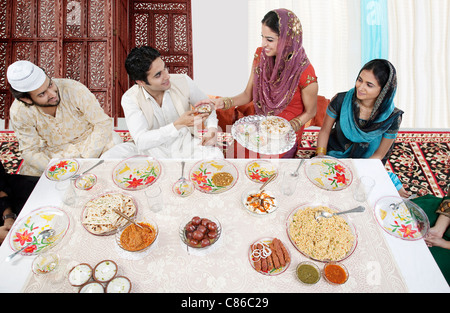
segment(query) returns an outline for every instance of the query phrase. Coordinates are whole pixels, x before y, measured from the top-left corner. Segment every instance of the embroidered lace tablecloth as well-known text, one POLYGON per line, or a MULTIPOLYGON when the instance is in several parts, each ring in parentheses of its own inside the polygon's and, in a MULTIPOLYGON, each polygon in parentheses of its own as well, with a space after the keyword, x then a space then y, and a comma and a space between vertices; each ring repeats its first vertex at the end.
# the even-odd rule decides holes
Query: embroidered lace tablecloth
MULTIPOLYGON (((119 161, 109 160, 92 171, 98 176, 98 183, 89 191, 76 190, 78 202, 71 206, 60 204, 70 217, 71 225, 66 237, 52 251, 57 252, 62 259, 58 270, 54 273, 39 276, 31 274, 22 292, 78 292, 79 288, 70 285, 67 277, 70 269, 78 263, 88 263, 93 267, 102 260, 111 259, 118 264, 118 275, 128 277, 132 283, 132 292, 323 292, 407 292, 407 287, 373 216, 373 208, 367 203, 363 203, 367 208, 364 213, 351 214, 347 216, 356 227, 358 242, 355 252, 347 259, 342 262, 349 270, 349 279, 344 285, 332 286, 322 278, 316 285, 306 286, 300 283, 296 276, 296 267, 299 262, 307 260, 290 242, 286 230, 286 219, 295 208, 304 203, 317 202, 329 203, 342 210, 349 209, 361 204, 352 198, 352 185, 340 191, 323 190, 311 183, 302 168, 295 193, 291 196, 279 195, 279 208, 268 216, 254 216, 244 210, 241 200, 243 191, 252 186, 260 186, 245 175, 245 169, 250 160, 232 160, 239 173, 237 183, 228 191, 218 194, 206 194, 196 190, 190 197, 182 198, 172 193, 172 185, 181 175, 180 160, 161 160, 162 174, 155 184, 141 191, 123 191, 112 182, 112 170, 119 161), (149 210, 144 192, 157 185, 161 186, 164 194, 164 209, 151 215, 158 225, 160 232, 156 242, 148 251, 137 255, 125 253, 117 247, 114 236, 95 236, 86 231, 80 221, 82 209, 87 201, 107 191, 124 192, 133 196, 138 205, 138 215, 145 210, 149 210), (278 237, 291 252, 291 264, 285 272, 276 276, 265 276, 255 271, 249 262, 248 249, 254 241, 266 237, 278 237), (218 242, 205 252, 191 251, 181 242, 178 231, 183 220, 196 215, 213 215, 219 220, 224 230, 218 242)), ((296 170, 299 160, 274 160, 275 167, 296 170)), ((81 171, 93 164, 95 160, 81 161, 81 171)), ((196 161, 187 161, 185 173, 186 177, 196 161)), ((353 175, 357 177, 351 160, 343 161, 353 171, 353 175)), ((280 174, 270 187, 276 189, 280 183, 280 174)), ((324 263, 314 262, 322 269, 324 263)))

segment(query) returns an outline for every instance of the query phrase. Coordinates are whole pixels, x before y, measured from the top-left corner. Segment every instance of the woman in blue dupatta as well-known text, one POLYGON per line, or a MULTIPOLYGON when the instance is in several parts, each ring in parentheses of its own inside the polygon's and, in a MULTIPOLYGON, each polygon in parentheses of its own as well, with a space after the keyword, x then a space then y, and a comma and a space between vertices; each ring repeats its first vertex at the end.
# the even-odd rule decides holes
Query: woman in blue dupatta
MULTIPOLYGON (((327 155, 338 158, 371 158, 380 159, 385 164, 391 152, 401 124, 403 111, 395 107, 393 100, 396 94, 397 82, 396 70, 388 60, 376 59, 369 62, 363 67, 358 75, 354 88, 347 92, 339 93, 332 99, 328 107, 318 138, 316 152, 317 156, 327 155)), ((408 196, 397 176, 389 174, 401 196, 408 196)))

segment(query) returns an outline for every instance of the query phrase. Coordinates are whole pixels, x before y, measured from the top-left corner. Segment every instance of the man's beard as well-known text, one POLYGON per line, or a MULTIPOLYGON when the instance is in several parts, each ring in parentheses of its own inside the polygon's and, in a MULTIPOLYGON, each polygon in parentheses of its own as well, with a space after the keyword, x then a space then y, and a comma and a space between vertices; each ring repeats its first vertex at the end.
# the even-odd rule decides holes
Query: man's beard
POLYGON ((50 107, 54 107, 59 105, 61 100, 59 93, 59 91, 58 89, 57 96, 58 94, 58 99, 57 103, 53 104, 39 104, 35 103, 32 99, 33 105, 44 108, 50 107))

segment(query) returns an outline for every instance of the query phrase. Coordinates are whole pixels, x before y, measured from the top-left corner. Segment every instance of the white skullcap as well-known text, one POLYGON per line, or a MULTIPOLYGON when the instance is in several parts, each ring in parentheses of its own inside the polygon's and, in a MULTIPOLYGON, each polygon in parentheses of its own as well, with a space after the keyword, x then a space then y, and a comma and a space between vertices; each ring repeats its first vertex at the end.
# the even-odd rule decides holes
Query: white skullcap
POLYGON ((28 61, 23 60, 21 61, 17 61, 9 66, 7 72, 7 78, 12 88, 20 92, 26 92, 33 91, 39 88, 44 84, 46 77, 45 72, 40 68, 34 64, 28 61))

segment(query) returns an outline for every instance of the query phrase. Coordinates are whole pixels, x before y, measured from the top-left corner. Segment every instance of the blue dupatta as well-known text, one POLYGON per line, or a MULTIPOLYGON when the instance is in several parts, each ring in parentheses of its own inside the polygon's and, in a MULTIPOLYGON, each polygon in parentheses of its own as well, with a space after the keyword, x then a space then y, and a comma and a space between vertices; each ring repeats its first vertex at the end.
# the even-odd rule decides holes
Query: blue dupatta
POLYGON ((379 146, 383 137, 395 139, 397 134, 390 135, 385 133, 403 112, 395 108, 394 99, 397 87, 395 70, 391 64, 386 61, 389 65, 390 69, 390 73, 388 81, 382 90, 375 103, 372 113, 364 127, 361 127, 358 122, 359 116, 359 110, 354 99, 355 87, 347 92, 343 101, 340 114, 340 125, 343 133, 346 138, 353 143, 344 151, 330 150, 328 155, 338 158, 367 158, 372 156, 379 146))

